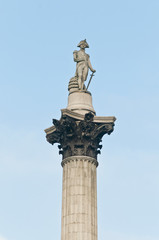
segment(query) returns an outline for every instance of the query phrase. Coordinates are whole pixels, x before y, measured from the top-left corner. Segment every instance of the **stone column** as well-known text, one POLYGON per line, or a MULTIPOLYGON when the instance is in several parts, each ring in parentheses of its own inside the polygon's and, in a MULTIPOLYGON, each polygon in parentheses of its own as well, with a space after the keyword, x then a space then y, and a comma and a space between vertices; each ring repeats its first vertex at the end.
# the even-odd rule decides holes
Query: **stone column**
POLYGON ((69 109, 62 109, 62 116, 60 120, 53 119, 53 126, 45 130, 47 141, 52 144, 59 143, 58 147, 59 149, 59 154, 62 154, 63 179, 62 202, 62 219, 61 240, 97 240, 97 193, 96 170, 97 165, 98 167, 97 157, 102 147, 100 143, 104 134, 111 134, 114 128, 115 117, 98 117, 91 111, 83 115, 69 109))
POLYGON ((62 161, 63 169, 63 179, 62 202, 62 225, 61 240, 97 240, 97 193, 96 170, 97 163, 96 159, 86 156, 72 156, 67 158, 62 161))

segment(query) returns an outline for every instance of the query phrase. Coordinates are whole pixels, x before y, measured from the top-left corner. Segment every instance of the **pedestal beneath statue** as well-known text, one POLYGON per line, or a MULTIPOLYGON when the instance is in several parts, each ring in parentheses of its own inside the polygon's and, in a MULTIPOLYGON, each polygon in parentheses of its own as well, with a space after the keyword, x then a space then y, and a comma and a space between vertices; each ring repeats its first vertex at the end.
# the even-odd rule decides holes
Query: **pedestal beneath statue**
POLYGON ((95 111, 92 104, 92 97, 90 92, 88 91, 77 91, 79 90, 71 92, 70 91, 68 98, 68 102, 67 109, 71 110, 71 111, 85 115, 86 113, 91 112, 95 115, 95 111))

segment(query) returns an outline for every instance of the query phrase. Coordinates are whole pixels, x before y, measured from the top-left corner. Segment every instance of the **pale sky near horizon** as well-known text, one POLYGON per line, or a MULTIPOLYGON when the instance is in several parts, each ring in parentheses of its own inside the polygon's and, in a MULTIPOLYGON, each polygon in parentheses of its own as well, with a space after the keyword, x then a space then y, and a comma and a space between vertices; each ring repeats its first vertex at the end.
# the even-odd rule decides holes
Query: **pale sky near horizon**
POLYGON ((159 0, 153 0, 114 0, 82 1, 24 0, 0 0, 0 107, 1 111, 0 124, 0 240, 43 240, 60 239, 61 231, 62 170, 61 165, 61 158, 58 154, 57 145, 53 146, 46 142, 44 130, 52 125, 52 118, 60 118, 60 109, 67 107, 68 85, 69 79, 75 75, 75 65, 72 54, 80 40, 87 38, 90 48, 86 51, 90 56, 91 62, 96 72, 89 89, 93 97, 93 105, 98 116, 116 116, 117 119, 114 132, 109 136, 104 136, 101 153, 98 157, 99 165, 97 170, 98 192, 98 240, 159 240, 159 126, 158 122, 159 116, 159 0))

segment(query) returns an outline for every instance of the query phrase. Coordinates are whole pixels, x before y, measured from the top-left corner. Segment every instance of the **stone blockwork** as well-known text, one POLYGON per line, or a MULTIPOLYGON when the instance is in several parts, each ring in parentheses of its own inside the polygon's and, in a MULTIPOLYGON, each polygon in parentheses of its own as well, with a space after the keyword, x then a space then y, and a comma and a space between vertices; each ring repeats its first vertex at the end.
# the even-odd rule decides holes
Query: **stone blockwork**
POLYGON ((46 134, 47 141, 52 144, 59 143, 58 148, 59 146, 59 153, 63 155, 63 159, 73 156, 88 156, 97 159, 97 154, 99 154, 102 147, 100 143, 104 134, 111 134, 114 128, 114 124, 115 118, 110 119, 108 116, 109 122, 107 119, 101 120, 91 112, 87 113, 84 115, 77 114, 75 115, 70 115, 73 113, 67 109, 67 112, 63 113, 60 120, 53 119, 53 127, 45 130, 46 134), (95 118, 96 117, 96 121, 95 118))
POLYGON ((73 156, 63 160, 63 180, 62 213, 62 225, 61 240, 97 240, 97 192, 96 169, 96 160, 90 157, 77 157, 73 156))

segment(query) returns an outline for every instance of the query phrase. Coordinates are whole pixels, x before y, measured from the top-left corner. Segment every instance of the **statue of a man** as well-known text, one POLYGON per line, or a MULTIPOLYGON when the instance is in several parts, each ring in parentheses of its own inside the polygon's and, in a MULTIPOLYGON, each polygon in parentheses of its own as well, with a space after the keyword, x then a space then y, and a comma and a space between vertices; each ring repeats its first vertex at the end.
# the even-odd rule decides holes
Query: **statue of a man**
POLYGON ((93 73, 97 71, 93 69, 91 64, 89 55, 85 53, 85 48, 89 48, 89 46, 85 38, 85 40, 80 41, 80 43, 76 46, 81 48, 80 49, 79 51, 74 51, 73 54, 74 60, 77 64, 76 65, 76 70, 75 77, 77 77, 79 88, 79 90, 83 90, 85 89, 84 82, 87 78, 89 68, 93 73))

